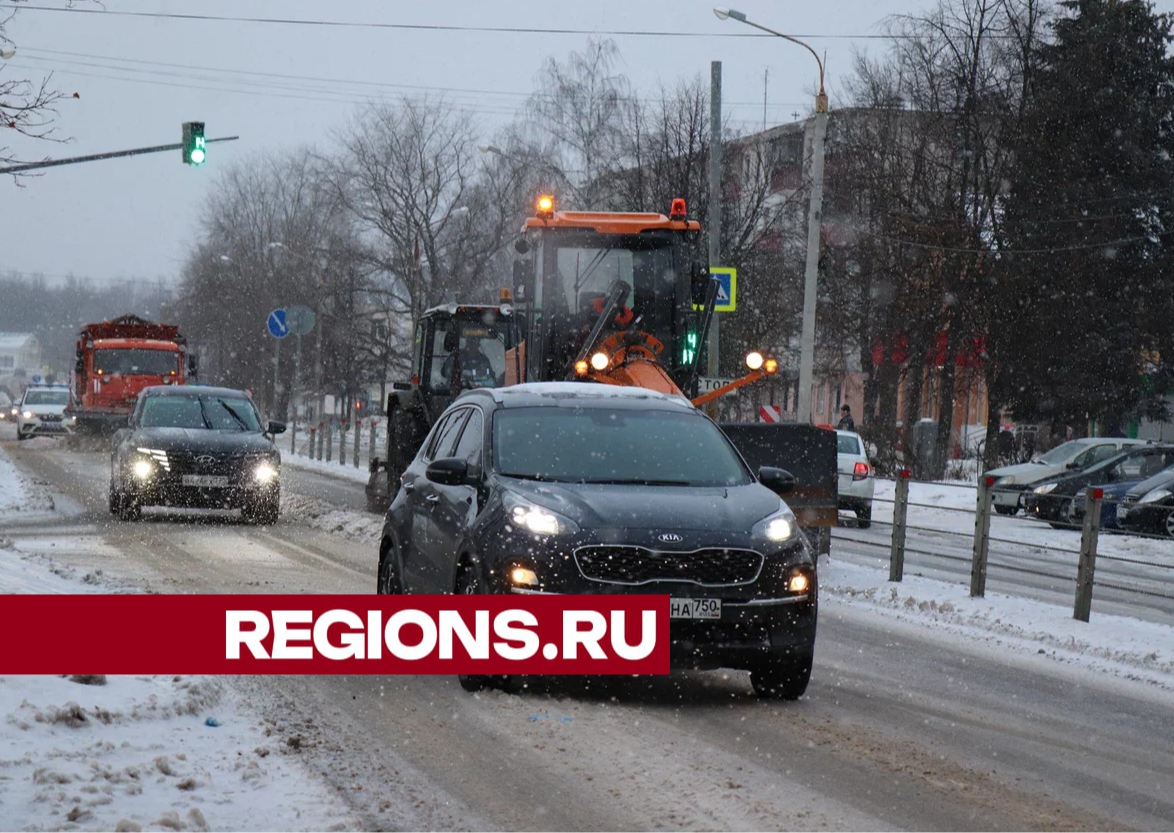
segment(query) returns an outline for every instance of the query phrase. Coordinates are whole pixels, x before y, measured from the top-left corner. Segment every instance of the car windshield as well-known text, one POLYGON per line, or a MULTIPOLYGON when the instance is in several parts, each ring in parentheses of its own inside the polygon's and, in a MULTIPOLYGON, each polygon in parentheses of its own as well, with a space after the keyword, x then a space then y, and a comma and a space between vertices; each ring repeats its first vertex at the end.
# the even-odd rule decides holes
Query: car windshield
POLYGON ((26 392, 23 403, 30 406, 35 405, 67 405, 69 402, 69 392, 66 390, 30 390, 26 392))
POLYGON ((732 486, 751 482, 751 475, 721 432, 712 422, 698 415, 657 410, 545 407, 498 411, 494 419, 494 455, 496 470, 505 475, 519 478, 582 483, 623 483, 657 485, 732 486))
POLYGON ((94 369, 104 375, 138 375, 165 376, 175 374, 179 367, 178 353, 170 350, 136 349, 105 349, 94 352, 94 369))
POLYGON ((1087 444, 1076 441, 1069 441, 1036 458, 1034 462, 1050 465, 1059 465, 1063 463, 1083 449, 1087 447, 1087 444))
POLYGON ((150 396, 144 402, 139 421, 139 427, 165 427, 207 430, 256 432, 261 430, 259 416, 253 404, 247 398, 205 395, 201 396, 150 396))

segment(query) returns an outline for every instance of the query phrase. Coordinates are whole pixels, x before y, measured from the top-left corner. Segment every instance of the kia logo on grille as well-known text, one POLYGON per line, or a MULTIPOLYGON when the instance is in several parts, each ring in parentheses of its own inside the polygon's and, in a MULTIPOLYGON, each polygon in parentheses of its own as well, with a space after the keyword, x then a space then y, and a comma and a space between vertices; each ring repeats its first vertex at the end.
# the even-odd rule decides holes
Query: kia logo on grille
POLYGON ((682 535, 672 533, 664 533, 657 536, 657 540, 663 543, 680 543, 684 540, 682 535))
POLYGON ((195 462, 200 465, 205 466, 213 464, 215 461, 215 457, 211 455, 202 455, 195 458, 195 462))

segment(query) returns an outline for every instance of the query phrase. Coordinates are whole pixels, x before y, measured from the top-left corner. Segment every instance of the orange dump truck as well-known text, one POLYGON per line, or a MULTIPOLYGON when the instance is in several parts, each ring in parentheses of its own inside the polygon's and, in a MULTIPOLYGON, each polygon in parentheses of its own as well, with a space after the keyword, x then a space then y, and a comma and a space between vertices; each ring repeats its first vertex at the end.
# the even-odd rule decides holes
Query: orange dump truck
POLYGON ((110 321, 89 324, 78 334, 75 367, 71 375, 72 401, 65 412, 76 419, 75 433, 83 435, 110 434, 124 426, 140 391, 149 386, 168 384, 183 384, 193 378, 196 370, 195 356, 187 352, 186 339, 180 335, 178 325, 159 324, 128 314, 110 321))

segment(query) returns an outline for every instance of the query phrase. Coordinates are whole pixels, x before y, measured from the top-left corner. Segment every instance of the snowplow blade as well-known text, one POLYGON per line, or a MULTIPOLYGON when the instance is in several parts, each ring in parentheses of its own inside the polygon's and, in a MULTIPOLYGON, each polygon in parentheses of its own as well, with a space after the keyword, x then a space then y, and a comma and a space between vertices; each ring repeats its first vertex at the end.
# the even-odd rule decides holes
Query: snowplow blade
POLYGON ((831 529, 838 521, 837 439, 835 432, 809 425, 789 424, 725 423, 720 426, 754 471, 765 465, 786 469, 796 478, 796 488, 784 498, 789 507, 794 511, 800 527, 808 531, 820 552, 826 552, 831 529))

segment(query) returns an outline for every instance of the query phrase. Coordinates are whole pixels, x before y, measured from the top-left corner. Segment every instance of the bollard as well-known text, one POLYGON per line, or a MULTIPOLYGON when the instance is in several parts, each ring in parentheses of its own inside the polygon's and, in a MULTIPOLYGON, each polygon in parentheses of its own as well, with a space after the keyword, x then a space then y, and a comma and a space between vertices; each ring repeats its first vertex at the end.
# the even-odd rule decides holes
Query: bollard
POLYGON ((1101 511, 1104 495, 1102 488, 1086 487, 1085 513, 1079 558, 1074 611, 1074 618, 1087 623, 1090 618, 1096 557, 1099 535, 1101 511))
POLYGON ((903 468, 899 473, 895 488, 889 580, 893 582, 902 582, 906 537, 906 523, 909 495, 911 471, 903 468))
POLYGON ((346 441, 347 437, 346 433, 348 425, 344 417, 340 415, 339 424, 339 462, 340 466, 345 466, 347 454, 346 451, 346 441))
POLYGON ((372 459, 376 456, 377 442, 377 420, 372 417, 370 425, 371 430, 370 437, 370 444, 368 458, 368 465, 370 465, 372 459))
POLYGON ((992 502, 992 488, 995 478, 986 474, 980 480, 978 488, 970 592, 971 597, 984 597, 985 591, 989 545, 989 533, 992 502))
POLYGON ((333 456, 333 416, 328 418, 326 439, 325 462, 329 463, 332 462, 333 456))
POLYGON ((296 446, 297 426, 296 411, 295 416, 291 424, 291 454, 296 455, 296 446))
POLYGON ((323 459, 323 455, 325 434, 325 425, 324 421, 320 421, 318 427, 318 438, 316 460, 320 461, 323 459))
POLYGON ((311 426, 309 430, 310 434, 308 453, 308 457, 313 460, 315 456, 315 441, 317 433, 317 427, 311 426))

